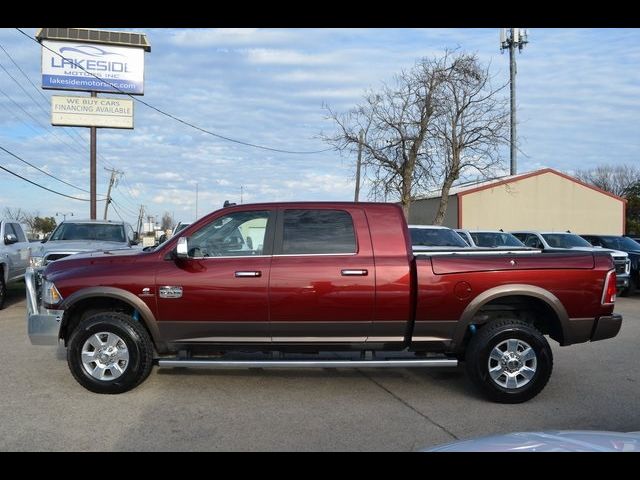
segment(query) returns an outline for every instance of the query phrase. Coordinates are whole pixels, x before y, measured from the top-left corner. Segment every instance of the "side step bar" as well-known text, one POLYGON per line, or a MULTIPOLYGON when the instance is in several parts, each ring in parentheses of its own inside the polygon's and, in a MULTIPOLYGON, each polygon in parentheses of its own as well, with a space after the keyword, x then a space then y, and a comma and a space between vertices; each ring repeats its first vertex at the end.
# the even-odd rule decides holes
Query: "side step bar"
POLYGON ((175 359, 158 359, 158 367, 182 367, 205 368, 391 368, 432 367, 457 367, 458 359, 434 358, 415 360, 411 359, 367 360, 203 360, 187 359, 183 360, 175 359))

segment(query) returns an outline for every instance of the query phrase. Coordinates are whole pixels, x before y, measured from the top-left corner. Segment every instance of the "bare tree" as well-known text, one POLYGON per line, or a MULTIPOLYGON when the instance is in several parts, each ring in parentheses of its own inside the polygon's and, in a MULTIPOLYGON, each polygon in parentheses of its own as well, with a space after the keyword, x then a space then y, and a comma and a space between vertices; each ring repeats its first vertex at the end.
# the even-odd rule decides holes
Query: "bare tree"
POLYGON ((430 138, 437 158, 434 162, 434 176, 439 179, 441 193, 439 207, 434 219, 434 224, 441 225, 445 217, 451 186, 464 174, 476 173, 483 177, 487 177, 501 165, 500 146, 508 143, 509 112, 507 108, 506 99, 498 94, 507 86, 492 87, 489 68, 481 65, 476 55, 461 54, 452 58, 449 73, 442 84, 441 94, 443 98, 438 103, 440 110, 433 124, 434 134, 430 138))
POLYGON ((438 92, 449 67, 446 54, 444 58, 423 59, 411 70, 397 75, 393 86, 384 84, 380 92, 370 92, 365 95, 363 103, 344 114, 339 114, 326 107, 329 118, 335 121, 339 131, 333 136, 322 137, 341 151, 356 152, 360 144, 359 131, 364 130, 362 163, 369 175, 373 175, 372 190, 373 195, 383 194, 384 198, 390 194, 399 199, 407 219, 410 205, 417 191, 425 188, 432 183, 432 161, 426 140, 430 134, 431 123, 438 110, 438 92))
POLYGON ((2 215, 5 219, 10 220, 21 223, 26 212, 20 208, 5 207, 2 215))
POLYGON ((164 231, 172 229, 175 225, 175 222, 172 216, 169 212, 165 212, 162 218, 161 228, 164 231))
POLYGON ((640 169, 634 166, 625 164, 623 165, 602 165, 589 170, 579 170, 575 171, 574 176, 584 182, 590 184, 621 197, 626 197, 629 191, 636 185, 640 183, 640 169))
POLYGON ((330 118, 336 122, 339 131, 333 136, 322 137, 341 151, 356 152, 360 144, 358 133, 364 130, 363 153, 363 165, 371 183, 371 192, 377 200, 379 194, 386 202, 388 195, 399 199, 407 219, 411 202, 418 192, 439 188, 443 196, 435 223, 442 223, 446 211, 448 195, 452 185, 463 173, 472 170, 484 174, 499 163, 498 146, 507 141, 508 112, 505 101, 497 95, 503 87, 495 89, 491 87, 488 69, 481 66, 476 56, 446 51, 442 57, 421 59, 412 70, 396 76, 394 86, 384 85, 380 93, 371 92, 366 95, 362 104, 341 115, 326 107, 330 118))

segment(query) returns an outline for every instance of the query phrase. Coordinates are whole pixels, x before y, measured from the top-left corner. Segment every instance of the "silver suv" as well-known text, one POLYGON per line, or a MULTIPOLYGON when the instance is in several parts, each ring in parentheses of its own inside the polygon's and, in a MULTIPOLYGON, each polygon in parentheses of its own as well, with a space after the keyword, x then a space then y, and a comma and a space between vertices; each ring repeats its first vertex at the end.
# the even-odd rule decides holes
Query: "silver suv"
POLYGON ((134 233, 132 227, 127 222, 92 220, 71 220, 60 223, 50 236, 37 247, 32 247, 31 266, 35 268, 44 266, 53 261, 78 253, 130 249, 138 243, 134 238, 134 233))

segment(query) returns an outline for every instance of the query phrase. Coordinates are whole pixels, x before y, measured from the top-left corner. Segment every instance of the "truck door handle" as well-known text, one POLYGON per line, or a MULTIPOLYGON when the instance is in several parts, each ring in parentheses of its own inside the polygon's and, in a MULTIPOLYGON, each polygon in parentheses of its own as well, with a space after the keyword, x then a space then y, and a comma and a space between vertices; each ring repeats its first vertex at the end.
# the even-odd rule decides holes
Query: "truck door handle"
POLYGON ((368 270, 364 269, 345 269, 341 270, 341 275, 344 276, 367 276, 368 274, 368 270))
POLYGON ((236 271, 235 273, 235 277, 261 277, 261 271, 236 271))

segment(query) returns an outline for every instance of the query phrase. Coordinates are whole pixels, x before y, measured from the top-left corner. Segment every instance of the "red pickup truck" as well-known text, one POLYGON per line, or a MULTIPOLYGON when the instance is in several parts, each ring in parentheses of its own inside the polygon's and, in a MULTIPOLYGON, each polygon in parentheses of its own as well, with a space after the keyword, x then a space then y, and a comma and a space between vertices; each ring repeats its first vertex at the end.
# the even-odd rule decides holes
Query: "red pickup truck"
POLYGON ((617 281, 611 256, 606 253, 574 253, 474 255, 414 255, 402 210, 394 204, 331 202, 301 202, 234 205, 207 215, 153 250, 136 253, 115 251, 70 256, 27 275, 28 331, 33 345, 66 343, 69 368, 78 382, 95 393, 120 393, 134 388, 148 376, 153 365, 231 368, 246 367, 403 367, 455 366, 462 359, 472 380, 491 400, 508 403, 527 401, 543 389, 552 372, 552 352, 545 335, 564 345, 615 337, 623 317, 613 313, 617 281), (247 360, 246 352, 256 352, 247 360))

